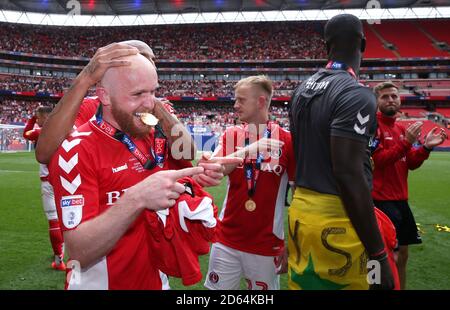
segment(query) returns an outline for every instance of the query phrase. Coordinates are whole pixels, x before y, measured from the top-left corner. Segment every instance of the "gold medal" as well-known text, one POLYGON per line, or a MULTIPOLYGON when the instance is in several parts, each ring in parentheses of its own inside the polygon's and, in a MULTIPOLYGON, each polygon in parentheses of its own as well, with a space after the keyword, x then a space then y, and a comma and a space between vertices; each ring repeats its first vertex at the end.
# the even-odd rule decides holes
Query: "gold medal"
POLYGON ((253 212, 256 208, 256 203, 251 199, 250 199, 245 202, 245 209, 250 212, 253 212))
POLYGON ((140 118, 143 123, 150 126, 155 126, 158 122, 158 120, 153 114, 149 113, 136 113, 140 118))

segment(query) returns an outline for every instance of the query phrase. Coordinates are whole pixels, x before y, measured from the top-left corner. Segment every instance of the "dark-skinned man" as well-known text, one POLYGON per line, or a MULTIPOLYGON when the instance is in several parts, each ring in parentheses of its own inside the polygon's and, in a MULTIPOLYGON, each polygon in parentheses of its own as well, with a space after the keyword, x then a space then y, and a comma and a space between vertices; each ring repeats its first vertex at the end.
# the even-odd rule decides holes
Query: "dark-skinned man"
POLYGON ((375 132, 376 124, 376 100, 371 90, 360 85, 357 81, 361 60, 365 47, 365 40, 361 21, 353 15, 345 14, 333 17, 325 26, 325 37, 329 62, 326 66, 300 85, 293 94, 290 115, 291 131, 297 165, 296 178, 296 189, 293 201, 289 209, 289 238, 288 243, 289 289, 369 289, 367 265, 369 259, 375 261, 375 268, 371 273, 376 273, 371 288, 393 289, 394 284, 383 242, 377 224, 370 192, 371 176, 369 149, 369 140, 375 132))

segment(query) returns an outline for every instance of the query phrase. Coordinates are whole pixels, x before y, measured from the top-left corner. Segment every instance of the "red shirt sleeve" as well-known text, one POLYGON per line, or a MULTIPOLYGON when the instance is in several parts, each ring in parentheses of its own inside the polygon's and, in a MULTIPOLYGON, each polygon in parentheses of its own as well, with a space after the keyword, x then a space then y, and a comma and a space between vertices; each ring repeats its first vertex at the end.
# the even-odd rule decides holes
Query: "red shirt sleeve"
MULTIPOLYGON (((372 156, 374 161, 375 167, 380 168, 385 168, 389 166, 393 166, 397 161, 406 156, 412 145, 405 139, 399 140, 385 140, 381 134, 381 130, 377 130, 376 138, 379 142, 379 144, 372 156), (386 143, 392 143, 393 145, 386 146, 386 143)), ((404 136, 404 128, 402 128, 403 134, 404 136)))
POLYGON ((406 157, 408 168, 408 169, 413 170, 419 168, 423 163, 426 159, 428 159, 430 152, 426 150, 422 145, 421 147, 417 148, 411 148, 407 154, 406 157))
POLYGON ((82 103, 78 112, 77 115, 74 126, 77 128, 79 127, 90 120, 95 114, 100 103, 100 102, 98 98, 94 97, 95 98, 85 98, 82 103))
POLYGON ((54 188, 55 202, 61 227, 63 231, 75 229, 80 224, 100 214, 97 175, 95 171, 95 162, 91 155, 92 147, 86 147, 84 139, 70 137, 69 139, 65 140, 52 158, 50 165, 51 173, 51 182, 54 188))
POLYGON ((28 140, 35 142, 37 141, 41 130, 40 128, 33 129, 36 123, 36 116, 34 116, 28 120, 25 126, 23 133, 23 137, 28 140))

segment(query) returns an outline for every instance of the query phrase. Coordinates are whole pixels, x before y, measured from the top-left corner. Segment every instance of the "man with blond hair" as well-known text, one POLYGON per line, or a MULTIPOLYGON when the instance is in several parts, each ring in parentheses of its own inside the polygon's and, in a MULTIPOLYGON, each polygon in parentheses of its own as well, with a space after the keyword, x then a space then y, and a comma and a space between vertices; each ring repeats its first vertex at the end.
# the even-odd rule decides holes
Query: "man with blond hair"
POLYGON ((244 164, 226 165, 224 174, 228 176, 227 194, 219 217, 221 221, 217 235, 217 242, 212 247, 210 255, 209 268, 205 286, 210 289, 239 289, 241 277, 245 278, 248 288, 255 290, 279 289, 279 273, 284 272, 286 260, 284 241, 283 215, 285 191, 289 180, 293 180, 295 167, 290 134, 278 125, 269 120, 269 109, 273 91, 272 82, 265 76, 260 75, 243 78, 235 86, 235 102, 234 107, 243 125, 229 128, 224 132, 214 156, 237 156, 243 158, 244 164))

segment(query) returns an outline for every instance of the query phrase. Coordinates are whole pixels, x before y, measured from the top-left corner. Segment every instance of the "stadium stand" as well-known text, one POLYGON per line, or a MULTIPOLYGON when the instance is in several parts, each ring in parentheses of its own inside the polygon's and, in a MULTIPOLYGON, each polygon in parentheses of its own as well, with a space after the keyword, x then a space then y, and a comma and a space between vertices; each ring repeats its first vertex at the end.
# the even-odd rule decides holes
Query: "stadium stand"
POLYGON ((439 42, 444 42, 448 44, 450 43, 448 33, 448 29, 450 29, 450 21, 448 20, 421 20, 416 22, 416 24, 435 40, 439 42))
POLYGON ((438 107, 437 109, 436 107, 436 112, 446 117, 446 118, 450 118, 450 107, 445 108, 443 107, 438 107))
POLYGON ((364 31, 366 38, 366 47, 365 58, 396 58, 396 55, 390 50, 385 47, 381 37, 374 31, 371 25, 364 24, 364 31))
POLYGON ((111 43, 132 38, 147 42, 152 46, 158 59, 193 59, 200 60, 223 59, 237 59, 241 60, 250 59, 260 60, 271 59, 325 59, 325 46, 321 36, 323 24, 318 22, 304 23, 272 23, 232 24, 225 27, 221 25, 185 25, 155 26, 91 28, 87 27, 68 27, 34 26, 4 23, 0 23, 0 35, 3 39, 0 43, 0 50, 72 57, 91 57, 98 47, 111 43))
MULTIPOLYGON (((426 134, 435 127, 445 128, 445 130, 448 136, 450 136, 450 129, 444 127, 432 121, 426 120, 420 120, 423 122, 422 133, 421 138, 420 136, 420 141, 423 142, 423 139, 426 134)), ((402 119, 398 121, 406 128, 413 123, 417 121, 415 120, 406 120, 402 119)), ((439 147, 446 148, 450 147, 450 140, 448 139, 444 141, 444 143, 439 147)))
POLYGON ((401 110, 402 114, 403 112, 406 118, 422 118, 426 117, 427 111, 423 108, 408 107, 403 106, 401 110))
POLYGON ((385 21, 382 23, 372 25, 372 29, 376 31, 382 37, 388 42, 392 44, 396 47, 396 50, 401 57, 448 57, 450 53, 439 50, 434 46, 432 41, 421 31, 416 26, 412 21, 385 21))
MULTIPOLYGON (((83 62, 70 63, 70 61, 87 61, 99 47, 111 42, 135 38, 149 43, 154 50, 159 62, 163 63, 164 78, 160 78, 157 96, 169 98, 176 103, 180 119, 190 126, 202 122, 215 130, 221 130, 237 121, 231 103, 234 91, 233 87, 238 78, 220 79, 218 74, 211 78, 197 74, 191 78, 183 78, 170 74, 183 67, 177 67, 178 60, 192 61, 188 68, 197 68, 200 64, 212 61, 224 63, 220 68, 210 65, 207 70, 220 73, 231 69, 231 75, 255 75, 259 65, 244 74, 242 68, 235 68, 226 62, 233 61, 241 65, 251 60, 273 63, 275 67, 284 70, 285 62, 276 63, 278 59, 291 60, 307 59, 306 63, 299 63, 306 75, 319 65, 313 60, 325 58, 325 45, 322 39, 323 22, 293 22, 275 23, 263 22, 228 24, 225 28, 220 24, 174 25, 166 26, 88 27, 61 27, 0 23, 0 60, 14 59, 15 55, 21 55, 22 59, 33 63, 24 64, 35 68, 36 64, 50 67, 54 64, 64 64, 58 75, 54 75, 51 69, 41 71, 38 76, 31 69, 25 74, 20 69, 9 73, 0 70, 0 123, 11 124, 23 124, 39 104, 54 104, 71 84, 71 77, 59 76, 73 64, 76 71, 83 66, 83 62), (202 101, 215 103, 201 105, 202 101), (31 53, 23 55, 16 52, 31 53)), ((449 20, 429 21, 385 21, 380 25, 364 25, 368 42, 365 59, 382 59, 374 64, 389 73, 396 57, 422 57, 449 56, 448 52, 439 51, 432 43, 439 42, 448 42, 449 34, 442 30, 448 24, 449 20), (387 49, 388 42, 394 44, 397 50, 387 49)), ((415 79, 393 79, 399 85, 402 97, 419 98, 429 96, 439 96, 447 100, 450 95, 450 80, 445 78, 415 79)), ((292 92, 305 76, 298 72, 296 78, 288 78, 288 74, 274 79, 274 98, 277 106, 272 107, 272 116, 284 127, 288 127, 286 105, 292 92)), ((404 102, 404 117, 425 119, 430 109, 426 101, 404 102)), ((383 79, 368 79, 361 82, 372 87, 383 79)), ((96 94, 92 88, 88 95, 96 94)), ((397 68, 402 68, 402 64, 396 63, 397 68)), ((414 72, 414 67, 410 68, 408 72, 414 72)))
POLYGON ((24 125, 28 118, 30 118, 34 113, 36 109, 42 102, 30 101, 8 100, 4 100, 0 99, 0 124, 11 124, 24 125))
MULTIPOLYGON (((220 59, 235 60, 298 59, 322 59, 326 57, 325 45, 321 37, 324 22, 297 22, 275 23, 264 22, 247 24, 232 24, 225 27, 219 24, 123 27, 76 27, 34 26, 18 24, 0 23, 0 50, 71 57, 91 57, 97 48, 112 42, 129 39, 130 37, 148 42, 154 49, 158 59, 174 60, 179 59, 206 60, 220 59)), ((427 57, 449 57, 449 53, 438 49, 433 44, 433 37, 437 41, 448 42, 448 36, 443 29, 448 29, 448 20, 428 22, 407 21, 385 21, 379 24, 365 25, 365 31, 368 41, 366 58, 427 57), (388 50, 385 43, 391 43, 396 47, 396 51, 388 50)))

